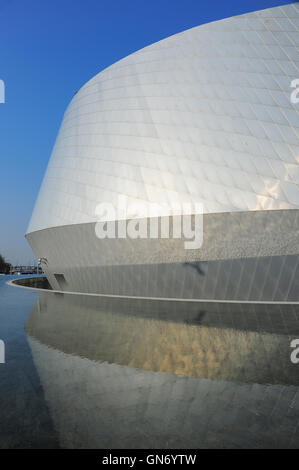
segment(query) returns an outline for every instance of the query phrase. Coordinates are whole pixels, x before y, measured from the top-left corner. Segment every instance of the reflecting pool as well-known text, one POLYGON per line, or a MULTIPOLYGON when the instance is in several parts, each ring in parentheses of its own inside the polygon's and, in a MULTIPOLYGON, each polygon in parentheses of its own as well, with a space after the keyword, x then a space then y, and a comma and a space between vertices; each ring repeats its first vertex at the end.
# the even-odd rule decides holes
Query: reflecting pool
MULTIPOLYGON (((292 339, 299 338, 299 304, 262 304, 207 302, 184 302, 101 297, 24 289, 7 285, 8 276, 0 276, 0 337, 6 344, 6 364, 0 364, 0 396, 1 400, 0 423, 0 447, 121 448, 232 448, 299 447, 299 364, 293 364, 290 360, 292 339)), ((38 287, 43 287, 42 281, 38 280, 38 287)))

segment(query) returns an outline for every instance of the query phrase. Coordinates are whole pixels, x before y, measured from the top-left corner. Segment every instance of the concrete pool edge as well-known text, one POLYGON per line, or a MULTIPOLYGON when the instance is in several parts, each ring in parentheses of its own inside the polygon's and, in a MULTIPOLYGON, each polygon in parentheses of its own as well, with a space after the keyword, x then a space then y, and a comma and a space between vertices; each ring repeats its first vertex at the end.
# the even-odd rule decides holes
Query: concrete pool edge
MULTIPOLYGON (((225 299, 221 300, 209 299, 197 299, 191 298, 157 297, 135 296, 131 296, 111 294, 103 294, 91 293, 79 292, 65 291, 50 289, 46 289, 34 287, 29 287, 24 285, 18 284, 15 281, 19 279, 14 279, 6 282, 7 285, 14 287, 37 291, 58 294, 62 294, 75 295, 96 297, 105 298, 110 298, 131 299, 142 300, 165 301, 181 302, 200 303, 210 303, 241 304, 256 304, 279 305, 299 305, 299 301, 264 301, 256 300, 258 301, 240 300, 229 300, 225 299)), ((29 280, 37 278, 26 278, 29 280)))

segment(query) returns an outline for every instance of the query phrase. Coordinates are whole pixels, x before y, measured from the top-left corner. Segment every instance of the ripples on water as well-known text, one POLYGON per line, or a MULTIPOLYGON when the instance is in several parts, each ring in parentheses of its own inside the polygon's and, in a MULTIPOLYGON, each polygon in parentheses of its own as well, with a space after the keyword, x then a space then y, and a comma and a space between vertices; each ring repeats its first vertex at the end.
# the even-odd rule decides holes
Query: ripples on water
POLYGON ((7 343, 7 363, 0 366, 1 381, 0 394, 6 404, 0 413, 0 446, 22 447, 145 448, 299 447, 299 432, 297 428, 299 417, 299 366, 290 362, 290 341, 299 336, 298 305, 257 305, 152 301, 108 298, 32 291, 8 286, 0 279, 0 320, 7 343), (30 411, 25 407, 30 402, 30 411))

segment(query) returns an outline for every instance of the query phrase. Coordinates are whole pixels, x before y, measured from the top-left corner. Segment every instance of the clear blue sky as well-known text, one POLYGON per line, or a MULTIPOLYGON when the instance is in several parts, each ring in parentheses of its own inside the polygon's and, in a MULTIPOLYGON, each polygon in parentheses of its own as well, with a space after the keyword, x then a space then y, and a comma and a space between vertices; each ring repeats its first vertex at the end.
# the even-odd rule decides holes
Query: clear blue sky
POLYGON ((24 238, 30 217, 64 111, 76 90, 97 73, 119 59, 143 47, 168 36, 203 23, 251 11, 289 3, 291 1, 275 0, 123 0, 0 0, 0 79, 4 80, 6 87, 6 104, 0 104, 0 252, 12 263, 31 263, 34 257, 24 238))

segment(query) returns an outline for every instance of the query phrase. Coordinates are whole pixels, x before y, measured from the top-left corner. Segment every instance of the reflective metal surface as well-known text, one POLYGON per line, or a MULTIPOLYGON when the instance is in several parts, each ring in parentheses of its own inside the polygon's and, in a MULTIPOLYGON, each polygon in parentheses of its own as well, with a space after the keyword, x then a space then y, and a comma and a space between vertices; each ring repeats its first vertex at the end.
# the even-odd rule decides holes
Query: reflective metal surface
POLYGON ((203 202, 205 213, 299 208, 298 177, 298 113, 290 98, 292 80, 298 78, 298 27, 299 9, 296 3, 249 13, 202 25, 169 37, 134 53, 105 69, 85 84, 73 98, 65 113, 28 231, 32 232, 50 227, 93 222, 95 218, 95 207, 100 201, 116 203, 119 195, 127 195, 129 203, 143 201, 145 211, 150 203, 203 202))
POLYGON ((192 299, 291 301, 299 300, 299 210, 287 210, 235 212, 203 215, 203 246, 197 250, 185 250, 184 239, 120 239, 98 239, 95 234, 95 225, 91 223, 56 227, 32 233, 27 236, 30 243, 38 256, 46 255, 48 262, 43 267, 53 289, 78 292, 138 296, 192 299), (62 284, 56 279, 62 275, 66 281, 62 284))
MULTIPOLYGON (((297 300, 299 233, 298 111, 291 97, 293 80, 297 78, 299 65, 298 38, 299 9, 298 2, 229 18, 202 25, 169 37, 132 54, 97 74, 76 93, 66 111, 28 229, 27 238, 37 258, 46 259, 43 268, 53 289, 93 293, 167 297, 251 300, 297 300), (125 198, 126 206, 138 205, 138 220, 161 215, 156 206, 167 205, 163 217, 173 216, 172 204, 177 204, 182 213, 184 203, 202 205, 204 217, 203 247, 185 251, 183 236, 178 239, 97 239, 95 231, 98 204, 105 203, 119 210, 119 197, 125 198), (200 277, 185 266, 205 261, 205 276, 200 277), (234 297, 228 297, 227 290, 234 290, 234 297), (226 271, 228 285, 233 285, 233 289, 226 289, 226 271)), ((122 218, 118 212, 104 221, 122 218)))

